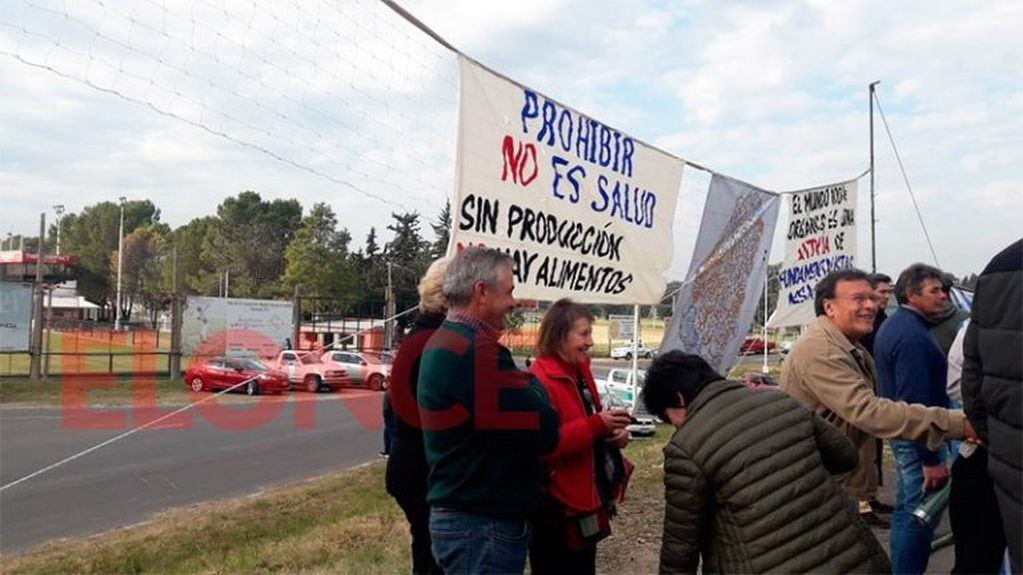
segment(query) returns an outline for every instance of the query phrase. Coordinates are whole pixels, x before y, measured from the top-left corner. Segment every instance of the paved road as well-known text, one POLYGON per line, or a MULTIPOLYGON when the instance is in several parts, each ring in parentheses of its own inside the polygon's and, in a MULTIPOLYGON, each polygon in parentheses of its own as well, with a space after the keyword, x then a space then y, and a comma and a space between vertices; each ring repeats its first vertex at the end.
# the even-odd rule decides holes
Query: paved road
MULTIPOLYGON (((22 551, 57 537, 81 536, 146 520, 152 513, 183 505, 252 493, 275 484, 316 476, 373 460, 381 447, 379 393, 346 390, 340 394, 295 394, 257 399, 267 419, 252 415, 237 422, 231 417, 252 404, 233 405, 216 412, 194 413, 134 434, 29 480, 0 491, 0 554, 22 551)), ((96 411, 50 408, 28 409, 0 408, 0 486, 6 486, 27 475, 127 431, 127 417, 135 417, 134 425, 140 425, 146 416, 123 409, 108 410, 109 417, 122 420, 114 429, 95 429, 98 422, 96 411)), ((592 367, 596 378, 604 378, 610 368, 629 368, 630 362, 596 358, 592 367)), ((639 360, 639 367, 644 370, 651 361, 639 360)))
MULTIPOLYGON (((159 424, 157 429, 144 430, 30 480, 0 491, 0 554, 25 550, 54 538, 85 535, 146 520, 154 512, 198 502, 253 493, 271 485, 311 477, 373 460, 381 448, 380 415, 380 394, 363 391, 345 391, 340 394, 318 395, 296 394, 258 399, 264 403, 239 405, 159 424), (266 420, 252 414, 253 405, 259 405, 266 420), (249 416, 234 417, 247 407, 249 416)), ((123 426, 116 430, 81 429, 96 422, 95 415, 79 410, 48 409, 0 409, 0 485, 5 486, 35 471, 128 430, 123 426)), ((123 416, 127 409, 111 410, 115 417, 123 416)))

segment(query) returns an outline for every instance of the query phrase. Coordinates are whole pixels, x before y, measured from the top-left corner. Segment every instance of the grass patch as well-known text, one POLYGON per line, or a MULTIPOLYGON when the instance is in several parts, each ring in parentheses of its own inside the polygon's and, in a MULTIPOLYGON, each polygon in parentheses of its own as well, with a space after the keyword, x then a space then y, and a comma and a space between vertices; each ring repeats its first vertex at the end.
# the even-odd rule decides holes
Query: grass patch
MULTIPOLYGON (((165 377, 118 375, 99 376, 79 376, 67 377, 53 376, 45 381, 34 381, 27 378, 0 378, 0 405, 37 406, 61 406, 63 397, 84 396, 87 407, 112 407, 133 405, 134 394, 144 389, 152 389, 157 405, 183 405, 204 398, 209 394, 192 394, 181 380, 169 380, 165 377)), ((226 394, 220 398, 220 402, 245 401, 255 401, 247 396, 236 394, 226 394)))
POLYGON ((3 559, 5 573, 271 573, 288 572, 396 573, 407 570, 408 538, 404 516, 383 489, 383 464, 375 465, 282 487, 257 496, 205 504, 157 514, 147 524, 116 530, 86 539, 55 541, 28 553, 3 559))
MULTIPOLYGON (((79 573, 83 574, 138 573, 399 573, 410 570, 408 527, 401 511, 384 490, 384 463, 380 463, 273 489, 256 496, 209 503, 157 514, 146 524, 115 530, 89 538, 55 541, 21 555, 3 558, 3 573, 79 573)), ((656 531, 656 540, 644 535, 645 555, 659 545, 663 500, 661 449, 674 428, 660 425, 655 439, 632 441, 625 454, 637 465, 627 499, 615 524, 615 534, 600 546, 599 571, 614 572, 613 565, 628 559, 634 567, 637 556, 633 534, 656 531), (660 508, 649 505, 660 500, 660 508)))
MULTIPOLYGON (((166 332, 158 338, 156 332, 67 332, 56 331, 44 335, 48 342, 43 344, 45 352, 49 355, 49 374, 87 374, 167 371, 170 336, 166 332)), ((30 355, 26 352, 0 354, 0 375, 9 376, 28 375, 30 366, 30 355)))

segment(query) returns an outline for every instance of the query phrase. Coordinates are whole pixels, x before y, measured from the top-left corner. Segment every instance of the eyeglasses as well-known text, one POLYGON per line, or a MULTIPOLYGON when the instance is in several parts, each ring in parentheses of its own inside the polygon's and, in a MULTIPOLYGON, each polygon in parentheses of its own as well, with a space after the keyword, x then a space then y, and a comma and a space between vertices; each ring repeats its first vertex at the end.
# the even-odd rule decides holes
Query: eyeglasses
POLYGON ((846 299, 852 301, 856 306, 861 306, 867 303, 879 304, 882 298, 876 296, 863 294, 857 294, 850 296, 837 296, 827 299, 846 299))

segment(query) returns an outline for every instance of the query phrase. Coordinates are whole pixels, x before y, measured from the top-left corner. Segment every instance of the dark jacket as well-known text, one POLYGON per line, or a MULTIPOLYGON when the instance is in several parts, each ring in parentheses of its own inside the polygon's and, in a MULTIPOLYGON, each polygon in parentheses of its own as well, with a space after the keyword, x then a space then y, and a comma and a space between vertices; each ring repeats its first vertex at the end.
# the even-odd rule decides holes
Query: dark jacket
POLYGON ((952 344, 962 325, 966 320, 970 318, 970 312, 966 310, 961 309, 950 303, 949 305, 941 315, 935 318, 928 318, 930 325, 930 330, 945 357, 947 358, 952 344))
POLYGON ((389 390, 394 432, 386 470, 386 491, 396 498, 414 498, 425 501, 428 470, 416 398, 421 357, 427 341, 441 324, 444 316, 440 314, 420 314, 416 319, 412 329, 399 348, 392 365, 392 376, 389 390))
POLYGON ((661 573, 695 573, 702 555, 702 573, 807 573, 890 572, 886 553, 831 475, 851 470, 857 464, 856 448, 843 434, 785 394, 771 390, 752 390, 737 382, 719 380, 706 386, 688 408, 687 417, 665 448, 666 509, 660 563, 661 573))
POLYGON ((527 373, 518 370, 508 349, 498 342, 497 333, 487 327, 452 321, 450 316, 430 338, 420 366, 418 395, 427 459, 430 466, 427 501, 433 507, 444 507, 477 514, 525 517, 535 509, 540 498, 543 475, 541 456, 554 448, 558 438, 558 419, 541 384, 527 373))
POLYGON ((876 336, 881 326, 888 317, 885 310, 878 310, 873 323, 873 330, 859 339, 859 343, 873 356, 874 352, 873 347, 876 336))
MULTIPOLYGON (((877 383, 878 395, 890 400, 935 407, 949 408, 950 402, 947 393, 947 362, 945 356, 930 329, 930 323, 922 314, 906 306, 901 306, 882 326, 874 344, 874 358, 877 371, 877 383)), ((919 452, 925 466, 934 466, 944 462, 944 449, 930 450, 920 446, 919 452)))
POLYGON ((994 257, 979 277, 972 307, 972 319, 965 336, 962 387, 964 407, 968 417, 989 447, 988 470, 994 483, 1015 572, 1023 569, 1020 559, 1022 542, 1021 496, 1023 443, 1023 367, 1023 240, 1019 240, 994 257))

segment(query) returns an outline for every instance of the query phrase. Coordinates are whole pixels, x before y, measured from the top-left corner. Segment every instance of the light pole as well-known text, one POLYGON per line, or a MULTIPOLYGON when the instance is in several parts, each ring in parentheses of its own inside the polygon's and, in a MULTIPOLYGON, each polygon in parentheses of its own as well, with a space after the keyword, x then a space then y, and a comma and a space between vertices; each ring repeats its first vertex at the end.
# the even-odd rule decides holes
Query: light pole
POLYGON ((57 227, 56 250, 56 254, 59 256, 61 253, 60 243, 61 237, 61 230, 62 216, 64 212, 64 204, 58 204, 53 206, 54 209, 57 216, 56 227, 57 227))
POLYGON ((121 327, 121 289, 122 271, 123 249, 124 210, 126 199, 124 196, 119 197, 120 209, 120 222, 119 227, 118 250, 116 297, 115 322, 115 331, 120 331, 121 327))

